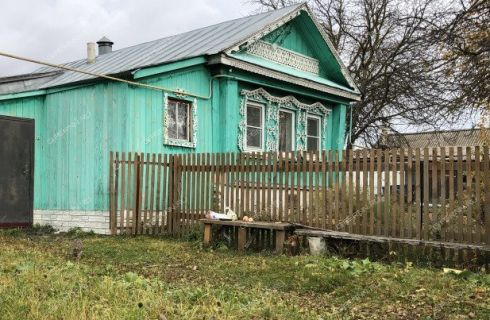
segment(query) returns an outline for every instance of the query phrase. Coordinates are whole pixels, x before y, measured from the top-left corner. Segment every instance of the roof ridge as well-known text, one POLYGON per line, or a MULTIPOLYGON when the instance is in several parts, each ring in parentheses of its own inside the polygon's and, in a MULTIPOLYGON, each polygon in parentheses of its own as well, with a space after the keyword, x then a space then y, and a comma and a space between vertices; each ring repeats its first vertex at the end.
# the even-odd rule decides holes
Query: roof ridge
MULTIPOLYGON (((182 36, 189 33, 196 32, 203 29, 215 27, 224 24, 244 19, 248 19, 254 17, 275 13, 283 11, 292 11, 304 5, 305 2, 298 3, 283 7, 284 8, 270 10, 233 19, 227 20, 217 23, 196 28, 182 32, 151 40, 142 42, 125 47, 114 50, 105 54, 105 58, 112 56, 115 53, 121 52, 121 51, 139 46, 161 41, 166 39, 170 39, 176 37, 182 36)), ((67 65, 81 61, 87 60, 85 58, 82 58, 64 62, 58 64, 62 65, 67 65)), ((41 67, 31 72, 31 74, 35 74, 40 72, 44 72, 47 67, 41 67)))
POLYGON ((159 41, 170 38, 184 35, 185 34, 208 28, 219 26, 219 25, 239 20, 248 18, 255 17, 281 11, 293 7, 299 7, 305 3, 298 3, 300 4, 295 4, 283 7, 283 8, 273 10, 269 10, 265 12, 258 13, 224 21, 217 23, 196 28, 186 31, 174 34, 160 38, 143 42, 126 47, 115 50, 111 52, 111 53, 128 48, 141 45, 148 43, 159 41))
POLYGON ((393 136, 400 136, 398 135, 404 136, 413 135, 432 134, 436 134, 451 133, 455 132, 474 131, 480 131, 483 129, 490 129, 490 128, 467 128, 465 129, 452 129, 440 130, 436 130, 420 132, 416 132, 398 133, 392 133, 388 135, 393 136))

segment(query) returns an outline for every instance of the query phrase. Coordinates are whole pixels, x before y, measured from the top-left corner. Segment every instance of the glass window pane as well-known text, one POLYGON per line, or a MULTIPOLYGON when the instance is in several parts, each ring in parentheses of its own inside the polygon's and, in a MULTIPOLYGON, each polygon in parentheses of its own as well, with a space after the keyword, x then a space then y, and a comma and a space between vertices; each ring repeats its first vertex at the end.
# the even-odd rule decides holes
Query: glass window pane
POLYGON ((280 110, 279 115, 279 151, 292 151, 293 147, 293 135, 292 137, 293 131, 293 114, 288 112, 281 112, 280 110))
POLYGON ((261 148, 262 133, 261 129, 254 128, 252 127, 248 127, 247 130, 247 145, 248 147, 261 148))
POLYGON ((187 134, 188 132, 188 104, 186 103, 179 103, 178 106, 178 122, 177 126, 178 132, 178 138, 180 139, 187 140, 188 136, 187 134))
POLYGON ((314 118, 308 118, 307 129, 307 135, 310 136, 319 136, 318 132, 319 128, 319 120, 314 118))
POLYGON ((261 108, 259 107, 248 106, 247 109, 247 125, 258 127, 261 127, 261 118, 262 114, 261 112, 261 108))
POLYGON ((173 102, 169 102, 168 108, 167 113, 168 111, 167 124, 168 128, 167 129, 169 138, 176 139, 178 138, 177 134, 177 130, 176 109, 176 104, 173 102))
POLYGON ((310 151, 317 151, 318 149, 319 142, 319 138, 315 137, 308 137, 307 140, 307 150, 310 151))

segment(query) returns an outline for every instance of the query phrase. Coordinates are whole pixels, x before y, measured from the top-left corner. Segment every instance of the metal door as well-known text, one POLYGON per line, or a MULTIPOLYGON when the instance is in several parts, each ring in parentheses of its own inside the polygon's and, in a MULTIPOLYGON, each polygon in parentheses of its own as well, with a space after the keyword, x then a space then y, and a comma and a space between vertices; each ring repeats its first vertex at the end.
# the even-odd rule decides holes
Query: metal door
POLYGON ((34 157, 34 119, 29 119, 0 116, 0 228, 5 227, 15 227, 32 225, 33 215, 33 173, 34 165, 33 161, 34 157))

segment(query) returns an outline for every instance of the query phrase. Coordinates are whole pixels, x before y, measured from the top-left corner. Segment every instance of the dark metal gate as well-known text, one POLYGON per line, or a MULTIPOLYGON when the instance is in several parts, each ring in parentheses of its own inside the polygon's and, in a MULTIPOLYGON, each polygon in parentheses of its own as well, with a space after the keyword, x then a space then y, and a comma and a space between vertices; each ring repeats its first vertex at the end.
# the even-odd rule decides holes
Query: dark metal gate
POLYGON ((33 216, 33 191, 34 149, 34 119, 29 119, 0 116, 0 228, 5 227, 9 227, 28 226, 32 224, 33 216))

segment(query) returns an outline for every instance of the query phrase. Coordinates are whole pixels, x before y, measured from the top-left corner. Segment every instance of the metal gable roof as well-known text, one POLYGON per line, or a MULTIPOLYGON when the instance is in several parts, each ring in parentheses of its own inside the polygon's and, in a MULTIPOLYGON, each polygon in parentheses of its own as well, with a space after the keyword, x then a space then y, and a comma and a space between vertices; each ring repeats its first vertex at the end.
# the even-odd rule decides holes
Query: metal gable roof
POLYGON ((417 133, 390 134, 382 138, 381 144, 391 148, 410 147, 414 148, 437 147, 471 147, 485 145, 488 139, 486 136, 488 129, 480 129, 466 129, 446 131, 423 132, 417 133))
MULTIPOLYGON (((216 54, 222 52, 272 24, 278 20, 294 13, 305 4, 298 4, 280 9, 229 21, 152 41, 121 49, 97 57, 96 62, 89 64, 83 59, 63 64, 67 66, 99 74, 117 74, 137 69, 199 56, 216 54)), ((92 79, 97 77, 70 71, 64 71, 61 75, 42 84, 38 89, 47 88, 92 79)), ((42 67, 33 73, 41 73, 59 70, 53 67, 42 67)))

